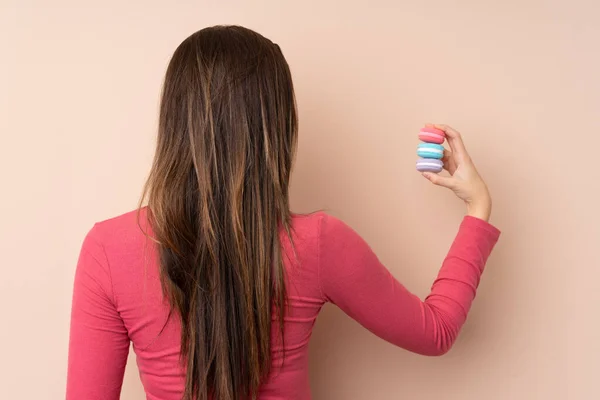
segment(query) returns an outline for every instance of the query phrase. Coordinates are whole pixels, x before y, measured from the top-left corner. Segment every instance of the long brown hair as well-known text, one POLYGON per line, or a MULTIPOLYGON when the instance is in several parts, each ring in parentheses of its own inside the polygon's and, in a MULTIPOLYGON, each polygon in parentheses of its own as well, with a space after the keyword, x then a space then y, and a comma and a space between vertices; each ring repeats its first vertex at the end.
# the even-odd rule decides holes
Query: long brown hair
POLYGON ((148 218, 158 247, 163 291, 181 320, 181 355, 186 371, 184 400, 255 398, 259 387, 269 373, 271 365, 271 319, 274 314, 282 336, 286 292, 285 277, 279 232, 283 229, 290 238, 290 217, 288 191, 290 173, 297 140, 297 114, 290 70, 279 46, 254 31, 238 26, 215 26, 198 31, 182 42, 174 53, 167 69, 161 101, 156 155, 144 193, 148 203, 148 218))

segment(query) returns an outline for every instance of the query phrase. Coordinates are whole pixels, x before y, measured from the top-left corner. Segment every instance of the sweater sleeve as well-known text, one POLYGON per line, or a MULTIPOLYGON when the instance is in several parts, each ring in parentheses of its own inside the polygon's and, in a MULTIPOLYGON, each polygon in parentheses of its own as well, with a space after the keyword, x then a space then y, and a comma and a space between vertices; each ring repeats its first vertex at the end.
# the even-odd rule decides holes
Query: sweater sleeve
POLYGON ((322 294, 326 301, 332 302, 367 329, 381 338, 407 350, 424 355, 442 355, 450 349, 465 321, 475 295, 486 261, 501 234, 496 228, 484 221, 473 217, 465 217, 428 296, 423 301, 406 289, 381 263, 368 245, 356 232, 339 220, 324 214, 321 220, 319 251, 319 278, 322 294))
POLYGON ((75 276, 72 303, 68 364, 67 390, 66 399, 111 400, 119 399, 129 347, 129 340, 126 328, 116 308, 109 266, 102 246, 94 237, 94 229, 86 237, 81 250, 75 276))

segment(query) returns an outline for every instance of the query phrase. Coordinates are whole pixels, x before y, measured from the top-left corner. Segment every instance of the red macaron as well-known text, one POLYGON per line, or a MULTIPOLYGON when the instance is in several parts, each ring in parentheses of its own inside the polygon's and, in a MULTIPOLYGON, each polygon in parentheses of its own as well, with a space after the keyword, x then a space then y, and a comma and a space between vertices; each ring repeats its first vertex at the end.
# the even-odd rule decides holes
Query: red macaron
POLYGON ((430 127, 425 127, 420 130, 419 135, 419 139, 424 142, 430 143, 441 144, 445 141, 446 135, 444 131, 436 128, 430 127))

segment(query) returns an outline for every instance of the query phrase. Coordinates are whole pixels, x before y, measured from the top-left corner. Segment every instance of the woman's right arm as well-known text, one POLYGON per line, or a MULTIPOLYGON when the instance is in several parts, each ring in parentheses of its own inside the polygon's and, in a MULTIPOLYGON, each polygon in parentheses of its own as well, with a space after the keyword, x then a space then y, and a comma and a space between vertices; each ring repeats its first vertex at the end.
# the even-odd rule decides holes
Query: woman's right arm
POLYGON ((321 220, 319 276, 322 293, 326 301, 334 303, 347 314, 376 335, 400 347, 424 355, 442 355, 450 349, 466 319, 487 259, 499 236, 498 230, 481 219, 468 216, 464 219, 456 237, 427 298, 423 301, 409 291, 384 267, 364 240, 347 225, 333 217, 323 214, 321 220))
POLYGON ((359 235, 343 222, 325 214, 321 218, 319 241, 319 281, 323 297, 339 307, 350 316, 379 337, 407 350, 424 355, 442 355, 450 349, 466 319, 477 289, 486 262, 501 233, 486 221, 489 217, 491 202, 485 184, 477 172, 464 148, 459 134, 448 127, 435 125, 446 131, 453 151, 446 154, 445 164, 452 177, 427 176, 433 183, 450 188, 467 204, 467 215, 463 220, 454 241, 428 296, 423 301, 409 291, 383 266, 369 246, 359 235))

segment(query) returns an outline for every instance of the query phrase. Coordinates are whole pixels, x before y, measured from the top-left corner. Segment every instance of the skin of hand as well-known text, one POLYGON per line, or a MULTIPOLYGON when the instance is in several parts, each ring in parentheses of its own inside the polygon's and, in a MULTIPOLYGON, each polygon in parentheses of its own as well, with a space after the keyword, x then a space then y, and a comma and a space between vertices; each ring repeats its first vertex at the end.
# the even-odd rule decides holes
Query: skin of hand
POLYGON ((459 132, 447 125, 439 124, 426 124, 427 127, 433 127, 442 130, 446 133, 447 141, 451 150, 445 149, 443 159, 444 167, 451 176, 441 176, 437 174, 425 172, 422 175, 431 182, 436 185, 447 188, 453 191, 455 195, 465 202, 467 209, 467 215, 487 221, 489 220, 491 214, 492 202, 490 193, 486 184, 478 172, 464 145, 462 137, 459 132))

